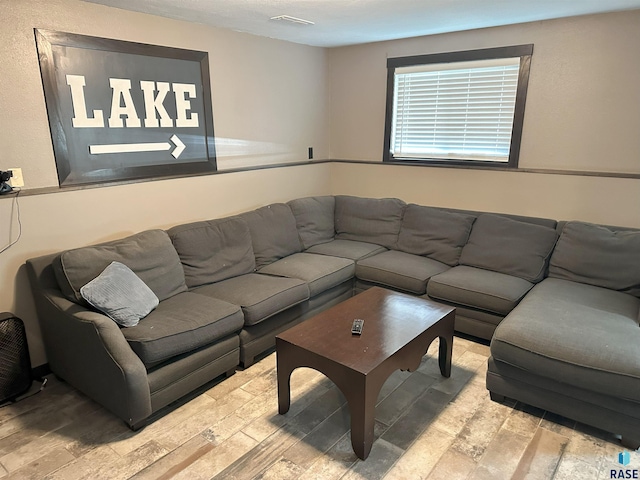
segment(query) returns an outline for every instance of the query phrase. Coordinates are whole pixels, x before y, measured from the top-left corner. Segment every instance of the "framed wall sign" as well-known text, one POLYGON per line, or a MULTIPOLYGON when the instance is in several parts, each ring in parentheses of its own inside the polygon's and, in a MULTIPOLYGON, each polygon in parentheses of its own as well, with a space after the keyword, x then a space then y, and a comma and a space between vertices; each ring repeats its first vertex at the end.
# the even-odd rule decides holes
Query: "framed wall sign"
POLYGON ((206 52, 187 50, 36 29, 35 35, 59 181, 60 186, 110 182, 153 177, 188 175, 216 171, 216 163, 208 57, 206 52))

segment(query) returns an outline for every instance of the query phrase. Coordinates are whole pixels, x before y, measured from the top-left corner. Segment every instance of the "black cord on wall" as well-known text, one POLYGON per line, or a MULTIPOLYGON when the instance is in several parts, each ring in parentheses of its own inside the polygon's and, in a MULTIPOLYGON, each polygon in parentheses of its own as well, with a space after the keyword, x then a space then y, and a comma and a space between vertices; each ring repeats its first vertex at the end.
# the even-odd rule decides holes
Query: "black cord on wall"
POLYGON ((20 211, 18 198, 20 193, 20 189, 13 189, 17 192, 13 200, 13 201, 9 226, 9 232, 11 232, 11 228, 13 217, 13 213, 15 209, 17 214, 17 218, 19 229, 17 238, 12 242, 10 238, 8 244, 0 249, 0 254, 4 252, 14 245, 20 240, 22 232, 22 227, 20 215, 20 211))

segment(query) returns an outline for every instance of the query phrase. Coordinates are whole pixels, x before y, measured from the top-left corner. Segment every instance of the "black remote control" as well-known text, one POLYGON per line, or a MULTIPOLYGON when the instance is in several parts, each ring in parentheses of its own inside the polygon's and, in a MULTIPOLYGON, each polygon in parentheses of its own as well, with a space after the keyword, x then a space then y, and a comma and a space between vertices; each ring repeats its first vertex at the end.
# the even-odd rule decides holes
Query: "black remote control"
POLYGON ((357 335, 361 335, 362 333, 363 326, 364 322, 364 320, 360 319, 355 319, 353 322, 352 328, 351 330, 352 334, 357 335))

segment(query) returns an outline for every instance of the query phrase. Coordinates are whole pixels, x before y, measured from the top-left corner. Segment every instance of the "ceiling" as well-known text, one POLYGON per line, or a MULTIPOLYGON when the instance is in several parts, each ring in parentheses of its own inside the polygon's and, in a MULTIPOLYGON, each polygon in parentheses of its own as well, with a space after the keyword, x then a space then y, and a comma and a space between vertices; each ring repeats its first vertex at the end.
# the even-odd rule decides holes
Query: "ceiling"
POLYGON ((200 23, 313 46, 332 47, 495 26, 595 13, 635 9, 640 9, 640 0, 83 0, 89 2, 176 19, 200 23), (286 15, 312 21, 315 25, 305 25, 269 19, 281 15, 286 15))

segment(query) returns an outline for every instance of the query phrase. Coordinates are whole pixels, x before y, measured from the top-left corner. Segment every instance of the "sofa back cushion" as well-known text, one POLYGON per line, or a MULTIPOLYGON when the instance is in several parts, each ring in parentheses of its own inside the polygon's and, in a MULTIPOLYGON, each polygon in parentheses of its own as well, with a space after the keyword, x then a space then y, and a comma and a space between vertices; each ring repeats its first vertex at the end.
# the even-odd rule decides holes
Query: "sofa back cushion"
POLYGON ((474 224, 468 242, 463 249, 459 264, 477 267, 519 277, 531 282, 536 283, 543 279, 547 269, 548 261, 558 237, 556 230, 552 228, 520 221, 497 215, 487 214, 480 214, 474 224))
POLYGON ((297 199, 287 202, 296 220, 296 224, 300 240, 304 249, 307 249, 315 245, 332 241, 335 235, 334 219, 335 203, 335 198, 332 196, 316 196, 297 199))
POLYGON ((114 261, 120 262, 130 268, 155 294, 161 301, 187 290, 183 269, 176 251, 167 233, 162 230, 149 230, 121 239, 97 245, 65 251, 54 259, 53 266, 55 275, 61 290, 68 299, 77 303, 88 305, 81 295, 80 290, 83 286, 98 276, 110 264, 114 261))
POLYGON ((335 222, 336 238, 340 239, 367 242, 376 244, 391 248, 396 246, 402 218, 406 203, 401 200, 392 198, 378 199, 347 196, 335 196, 335 222))
MULTIPOLYGON (((558 220, 541 217, 526 216, 504 213, 495 213, 494 215, 530 224, 538 225, 556 229, 558 222, 558 220)), ((441 208, 442 210, 451 211, 449 212, 468 214, 477 217, 482 214, 487 214, 487 212, 446 208, 441 208)))
POLYGON ((610 228, 593 224, 575 221, 565 223, 550 262, 549 276, 625 292, 640 298, 640 230, 610 228))
POLYGON ((451 266, 455 266, 458 262, 462 249, 467 242, 471 231, 475 216, 435 208, 411 204, 405 210, 398 238, 397 247, 401 251, 417 255, 426 256, 451 266))
POLYGON ((230 217, 215 220, 191 223, 174 227, 168 231, 170 237, 183 265, 187 287, 191 288, 212 283, 255 271, 255 261, 249 228, 245 220, 239 217, 230 217))
POLYGON ((296 221, 289 206, 281 203, 276 203, 242 214, 241 217, 246 221, 250 232, 257 270, 258 269, 279 259, 301 251, 301 246, 296 225, 296 221))

